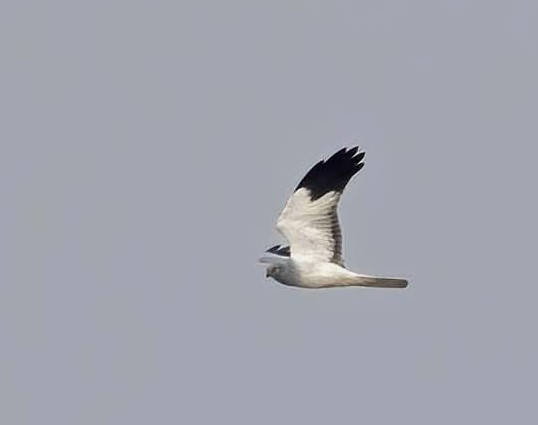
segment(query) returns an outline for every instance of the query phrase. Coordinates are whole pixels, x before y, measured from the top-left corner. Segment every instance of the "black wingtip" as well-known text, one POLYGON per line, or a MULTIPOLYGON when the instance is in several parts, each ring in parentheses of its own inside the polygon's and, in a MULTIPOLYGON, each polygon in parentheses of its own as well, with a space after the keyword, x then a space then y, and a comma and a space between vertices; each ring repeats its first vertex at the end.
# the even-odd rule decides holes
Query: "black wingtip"
POLYGON ((278 244, 266 250, 266 252, 272 253, 278 255, 285 256, 289 257, 291 255, 290 248, 291 247, 287 246, 282 247, 278 244))
POLYGON ((355 174, 363 168, 365 152, 359 152, 359 147, 356 146, 349 149, 343 148, 327 159, 320 161, 311 168, 299 183, 295 190, 305 188, 309 190, 310 196, 313 201, 320 198, 327 193, 333 191, 342 192, 349 181, 355 174))

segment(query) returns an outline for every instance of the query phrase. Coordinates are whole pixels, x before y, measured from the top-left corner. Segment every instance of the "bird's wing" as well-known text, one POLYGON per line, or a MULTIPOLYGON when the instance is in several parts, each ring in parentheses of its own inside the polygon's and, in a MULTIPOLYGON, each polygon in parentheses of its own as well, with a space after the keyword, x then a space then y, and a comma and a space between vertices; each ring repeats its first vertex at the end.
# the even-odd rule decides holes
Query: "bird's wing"
POLYGON ((358 146, 350 149, 343 148, 328 159, 320 161, 312 167, 300 182, 281 213, 277 221, 277 228, 290 243, 291 257, 307 257, 311 260, 323 262, 332 262, 343 266, 342 251, 342 237, 337 214, 337 205, 343 190, 349 181, 363 166, 364 152, 358 152, 358 146))
POLYGON ((283 259, 288 259, 290 256, 290 248, 291 247, 287 246, 276 245, 266 250, 266 253, 268 253, 271 255, 265 255, 258 259, 260 263, 279 264, 281 263, 283 259))
POLYGON ((285 257, 290 257, 290 248, 291 247, 287 246, 276 245, 266 250, 266 252, 285 257))

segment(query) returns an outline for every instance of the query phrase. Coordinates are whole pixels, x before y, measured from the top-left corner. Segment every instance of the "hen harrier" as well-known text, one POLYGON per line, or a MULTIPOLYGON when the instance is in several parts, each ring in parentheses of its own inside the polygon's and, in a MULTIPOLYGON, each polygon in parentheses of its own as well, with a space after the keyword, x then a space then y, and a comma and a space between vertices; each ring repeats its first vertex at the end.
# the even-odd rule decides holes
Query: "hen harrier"
POLYGON ((344 267, 342 255, 342 238, 337 213, 337 207, 341 194, 349 181, 364 165, 363 160, 365 153, 358 151, 358 146, 350 149, 343 148, 328 159, 315 164, 301 180, 277 220, 277 229, 289 241, 289 246, 276 245, 265 251, 270 254, 260 258, 260 262, 269 264, 265 275, 285 285, 307 288, 320 288, 354 286, 361 286, 383 288, 405 288, 408 284, 407 280, 399 278, 374 277, 355 273, 344 267))

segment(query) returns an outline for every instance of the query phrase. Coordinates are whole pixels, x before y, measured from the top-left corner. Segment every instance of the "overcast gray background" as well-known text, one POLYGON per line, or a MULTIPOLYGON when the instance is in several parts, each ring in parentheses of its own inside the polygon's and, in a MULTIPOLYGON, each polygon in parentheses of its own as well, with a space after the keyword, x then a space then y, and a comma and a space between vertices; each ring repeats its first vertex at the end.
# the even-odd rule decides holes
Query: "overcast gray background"
POLYGON ((373 424, 536 423, 537 363, 536 197, 538 118, 538 3, 534 1, 297 1, 277 2, 110 1, 4 1, 0 11, 1 74, 0 177, 1 206, 0 331, 0 423, 5 424, 373 424), (256 260, 265 248, 280 241, 273 224, 288 195, 311 164, 343 146, 356 144, 366 149, 366 166, 348 188, 341 205, 346 263, 353 269, 372 274, 409 276, 412 285, 405 291, 348 289, 310 291, 284 287, 266 279, 256 260))

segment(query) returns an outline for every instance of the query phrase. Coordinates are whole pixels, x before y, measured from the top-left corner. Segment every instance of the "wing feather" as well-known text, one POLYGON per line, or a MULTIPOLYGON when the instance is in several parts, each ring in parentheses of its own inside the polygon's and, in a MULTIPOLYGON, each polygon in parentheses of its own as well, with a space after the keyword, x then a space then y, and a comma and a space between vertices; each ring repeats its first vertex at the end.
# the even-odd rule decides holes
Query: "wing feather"
POLYGON ((280 247, 282 246, 278 244, 266 250, 266 252, 268 252, 277 255, 288 257, 290 256, 290 247, 288 246, 280 247))
POLYGON ((341 194, 349 181, 363 166, 364 151, 358 153, 358 146, 348 150, 342 149, 325 161, 321 161, 314 165, 302 179, 277 220, 277 228, 289 242, 292 257, 304 256, 314 261, 332 262, 343 266, 342 249, 342 236, 338 218, 337 209, 341 194))

